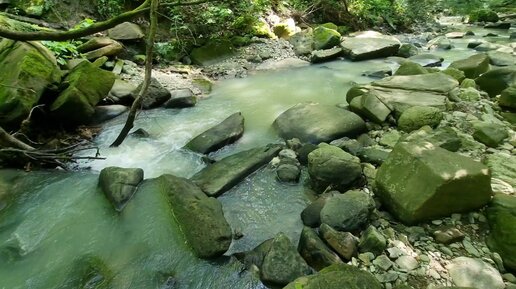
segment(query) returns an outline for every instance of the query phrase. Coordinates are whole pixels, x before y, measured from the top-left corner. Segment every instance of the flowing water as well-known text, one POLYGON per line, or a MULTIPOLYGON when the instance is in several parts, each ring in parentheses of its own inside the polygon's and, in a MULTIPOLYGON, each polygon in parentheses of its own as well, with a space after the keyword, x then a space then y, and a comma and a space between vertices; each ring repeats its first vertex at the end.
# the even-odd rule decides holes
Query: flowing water
MULTIPOLYGON (((0 171, 0 289, 28 288, 32 289, 63 288, 78 261, 91 257, 102 260, 111 273, 111 288, 213 288, 265 288, 255 276, 229 257, 208 261, 199 260, 189 250, 171 213, 166 197, 158 193, 136 194, 121 214, 116 213, 97 187, 98 171, 107 166, 138 167, 145 169, 145 178, 153 178, 165 173, 189 178, 204 167, 201 155, 182 149, 190 139, 235 112, 241 111, 245 118, 245 134, 238 142, 210 155, 216 159, 250 148, 280 141, 271 128, 272 121, 282 112, 299 102, 313 101, 328 104, 344 104, 346 91, 355 83, 370 82, 370 78, 361 76, 362 72, 388 66, 395 69, 395 65, 378 59, 356 63, 339 61, 290 70, 259 73, 247 78, 222 81, 216 84, 212 94, 193 108, 179 110, 159 109, 142 112, 134 127, 146 129, 152 137, 144 139, 131 136, 118 148, 108 148, 109 144, 116 136, 125 120, 124 115, 106 123, 96 142, 106 160, 80 163, 82 170, 78 172, 43 172, 23 173, 7 170, 0 171), (169 287, 163 285, 170 275, 174 279, 168 279, 169 287)), ((312 196, 303 185, 306 173, 298 186, 276 182, 273 169, 263 168, 220 197, 226 218, 234 230, 243 233, 243 237, 233 243, 227 254, 249 250, 280 232, 285 232, 295 243, 303 226, 298 216, 312 196)), ((450 51, 434 52, 445 57, 445 65, 474 53, 466 48, 467 39, 454 40, 456 48, 450 51)), ((488 31, 478 30, 479 35, 488 31)))

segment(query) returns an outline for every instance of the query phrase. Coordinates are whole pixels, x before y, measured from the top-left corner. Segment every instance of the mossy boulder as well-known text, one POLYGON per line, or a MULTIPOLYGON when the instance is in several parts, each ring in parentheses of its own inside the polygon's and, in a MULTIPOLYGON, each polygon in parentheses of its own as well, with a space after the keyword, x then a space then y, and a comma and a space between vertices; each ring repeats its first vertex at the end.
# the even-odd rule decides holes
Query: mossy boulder
POLYGON ((451 63, 449 67, 458 69, 464 72, 465 77, 473 79, 484 73, 488 71, 490 67, 490 60, 487 54, 483 53, 479 53, 481 54, 476 54, 465 59, 455 61, 451 63))
POLYGON ((503 125, 497 123, 483 122, 478 122, 473 124, 474 131, 473 135, 474 139, 490 147, 496 147, 503 142, 503 140, 509 137, 507 130, 503 125))
POLYGON ((341 44, 342 47, 346 56, 353 61, 358 61, 370 59, 387 57, 395 55, 398 53, 401 43, 396 39, 378 36, 379 37, 351 37, 344 40, 341 44))
POLYGON ((460 83, 462 83, 463 80, 466 79, 465 73, 462 71, 458 69, 451 67, 449 67, 442 71, 442 72, 452 77, 458 81, 460 83))
POLYGON ((497 194, 487 209, 487 216, 490 227, 490 234, 487 241, 489 248, 493 251, 499 253, 503 260, 505 266, 511 270, 516 271, 516 197, 511 195, 497 194))
POLYGON ((99 176, 99 186, 108 199, 117 211, 122 211, 125 206, 135 193, 138 186, 143 179, 144 173, 142 169, 136 168, 105 167, 107 168, 102 169, 99 176))
POLYGON ((469 17, 469 21, 470 23, 479 22, 497 22, 499 19, 499 17, 495 11, 488 9, 479 9, 470 13, 469 17))
POLYGON ((223 60, 231 56, 234 52, 234 48, 230 41, 216 41, 214 40, 209 42, 205 45, 201 47, 193 49, 190 55, 191 59, 194 64, 206 66, 206 65, 210 65, 223 60))
POLYGON ((484 165, 469 158, 446 150, 427 142, 401 142, 396 145, 386 161, 379 168, 376 175, 376 187, 375 194, 380 198, 383 205, 395 216, 407 225, 446 216, 456 213, 467 212, 482 207, 490 201, 492 194, 489 169, 484 165))
POLYGON ((285 39, 289 39, 295 32, 295 26, 291 25, 288 24, 290 23, 277 23, 279 24, 274 25, 273 29, 272 29, 275 35, 279 38, 285 39))
POLYGON ((509 87, 501 92, 501 95, 498 101, 498 104, 502 107, 510 109, 515 109, 516 111, 516 85, 514 86, 509 87))
POLYGON ((479 85, 480 89, 486 91, 490 97, 494 97, 499 94, 504 90, 511 86, 516 86, 516 65, 511 66, 496 68, 491 70, 483 74, 474 81, 479 85))
POLYGON ((327 28, 323 26, 318 26, 320 27, 315 28, 313 32, 313 48, 316 50, 324 49, 328 49, 339 45, 341 36, 340 33, 333 29, 327 28))
POLYGON ((82 62, 71 71, 64 80, 64 84, 68 87, 61 92, 56 100, 51 104, 50 109, 52 116, 66 124, 83 124, 89 121, 94 114, 96 105, 100 100, 108 95, 115 81, 115 74, 101 69, 89 62, 82 62))
POLYGON ((334 264, 322 270, 317 274, 299 278, 286 286, 283 289, 331 289, 365 289, 363 288, 372 289, 379 289, 383 288, 380 282, 370 273, 353 266, 345 264, 334 264))
POLYGON ((12 40, 4 39, 0 41, 0 84, 0 126, 12 127, 16 126, 28 115, 33 106, 38 103, 46 88, 52 83, 56 83, 60 80, 61 74, 55 58, 50 51, 40 44, 36 42, 17 42, 12 40))
POLYGON ((417 106, 409 108, 403 112, 398 120, 398 128, 406 132, 410 132, 419 129, 424 126, 437 127, 443 118, 443 114, 441 110, 437 108, 433 107, 417 106))
POLYGON ((343 263, 339 256, 335 253, 323 242, 314 229, 308 227, 304 227, 301 234, 298 247, 298 251, 306 262, 313 268, 318 271, 324 268, 334 264, 339 264, 343 263))
POLYGON ((427 74, 428 72, 424 67, 417 63, 409 61, 405 61, 407 62, 402 63, 400 67, 397 70, 394 75, 410 75, 427 74))

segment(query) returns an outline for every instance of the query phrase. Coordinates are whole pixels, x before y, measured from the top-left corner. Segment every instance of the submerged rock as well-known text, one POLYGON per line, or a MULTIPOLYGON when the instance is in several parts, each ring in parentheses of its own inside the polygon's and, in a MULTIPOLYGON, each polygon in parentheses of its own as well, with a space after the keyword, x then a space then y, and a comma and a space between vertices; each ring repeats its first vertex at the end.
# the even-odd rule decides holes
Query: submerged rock
POLYGON ((122 211, 126 204, 132 197, 136 191, 138 186, 143 179, 144 173, 142 169, 136 168, 107 167, 101 170, 99 177, 99 185, 102 191, 111 202, 117 211, 122 211))
POLYGON ((68 267, 67 277, 65 279, 56 289, 80 288, 97 289, 107 289, 111 288, 111 282, 114 276, 114 274, 104 261, 98 257, 86 255, 80 258, 68 267))
POLYGON ((511 270, 516 270, 516 197, 502 194, 496 194, 492 202, 487 209, 487 217, 490 227, 490 233, 487 242, 490 249, 495 252, 499 253, 503 260, 505 266, 511 270))
POLYGON ((51 104, 50 109, 51 115, 66 124, 83 124, 88 122, 95 113, 95 107, 100 100, 107 96, 115 81, 115 76, 113 73, 103 70, 88 62, 82 62, 73 69, 67 76, 63 82, 68 86, 65 90, 61 92, 55 101, 51 104))
POLYGON ((299 277, 310 274, 312 270, 303 259, 289 239, 285 234, 279 233, 270 244, 270 248, 263 258, 263 262, 259 272, 262 280, 267 283, 271 283, 277 285, 284 285, 294 280, 299 277))
POLYGON ((298 247, 298 250, 306 262, 313 268, 318 271, 322 270, 324 268, 334 264, 339 264, 343 263, 341 259, 330 249, 327 246, 318 236, 314 229, 308 227, 304 227, 301 234, 298 247))
POLYGON ((300 289, 298 288, 307 289, 344 289, 342 288, 351 289, 379 289, 383 288, 380 282, 370 273, 353 266, 345 264, 337 264, 328 267, 320 271, 319 273, 305 277, 302 277, 297 279, 282 289, 300 289))
POLYGON ((0 41, 0 76, 0 83, 5 84, 0 86, 0 126, 17 126, 21 121, 27 117, 33 106, 39 102, 44 90, 51 84, 56 83, 60 80, 61 74, 55 58, 49 50, 42 45, 35 42, 18 42, 6 39, 0 41))
POLYGON ((481 207, 488 203, 492 195, 489 170, 486 166, 471 159, 448 151, 429 143, 410 143, 402 142, 397 144, 387 159, 380 167, 377 172, 375 193, 381 200, 383 205, 395 216, 406 224, 411 224, 446 216, 455 213, 467 212, 481 207))
POLYGON ((185 147, 193 151, 205 154, 215 151, 238 140, 244 134, 244 119, 241 113, 239 112, 233 114, 218 124, 202 133, 187 143, 185 147))
POLYGON ((284 112, 275 120, 273 125, 278 131, 280 136, 285 139, 297 138, 304 142, 316 143, 327 142, 345 136, 355 136, 366 130, 365 123, 358 115, 335 106, 312 103, 304 103, 296 105, 284 112))
POLYGON ((209 165, 205 168, 193 176, 191 180, 196 184, 209 196, 219 196, 237 184, 246 177, 258 169, 272 160, 279 152, 283 148, 279 145, 271 145, 266 147, 261 147, 248 150, 234 154, 214 163, 209 165))
POLYGON ((398 40, 390 38, 376 37, 372 38, 360 37, 346 38, 341 44, 345 55, 353 61, 357 61, 370 59, 387 57, 391 56, 396 55, 399 49, 401 44, 398 40))
POLYGON ((162 190, 168 197, 173 213, 187 240, 196 255, 201 258, 212 258, 220 256, 227 251, 232 241, 232 231, 224 216, 221 203, 215 198, 208 197, 196 186, 189 180, 171 175, 164 175, 151 181, 153 186, 149 184, 141 190, 154 189, 162 190))
POLYGON ((318 149, 311 152, 308 156, 308 170, 311 180, 312 185, 318 190, 323 191, 329 186, 339 189, 343 189, 347 188, 357 181, 361 177, 362 171, 359 160, 357 158, 337 147, 325 144, 321 144, 318 149))

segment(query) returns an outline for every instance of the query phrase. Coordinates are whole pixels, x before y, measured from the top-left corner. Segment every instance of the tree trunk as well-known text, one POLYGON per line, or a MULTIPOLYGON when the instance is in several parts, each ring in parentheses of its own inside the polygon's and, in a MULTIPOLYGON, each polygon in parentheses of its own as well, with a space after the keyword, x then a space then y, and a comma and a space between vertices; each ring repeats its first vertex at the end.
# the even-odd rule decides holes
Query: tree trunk
POLYGON ((159 0, 151 0, 150 17, 150 24, 149 33, 147 41, 146 55, 145 74, 143 84, 139 92, 132 105, 125 124, 120 133, 116 139, 110 146, 113 147, 118 147, 125 139, 130 131, 133 127, 135 118, 137 113, 141 106, 143 99, 147 92, 150 84, 152 73, 152 65, 153 53, 154 41, 157 28, 157 9, 159 4, 159 0))

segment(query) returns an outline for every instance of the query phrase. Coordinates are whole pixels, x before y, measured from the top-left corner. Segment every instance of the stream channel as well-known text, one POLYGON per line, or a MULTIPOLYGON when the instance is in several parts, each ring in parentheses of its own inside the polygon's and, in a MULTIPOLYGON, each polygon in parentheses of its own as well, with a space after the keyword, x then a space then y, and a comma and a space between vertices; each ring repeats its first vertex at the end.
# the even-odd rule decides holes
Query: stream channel
MULTIPOLYGON (((10 190, 6 200, 0 200, 6 207, 0 206, 0 289, 26 289, 70 288, 66 285, 77 263, 84 259, 102 260, 112 273, 111 289, 138 288, 228 289, 266 288, 259 279, 230 257, 207 261, 196 258, 188 247, 172 214, 166 197, 160 194, 136 194, 121 213, 116 213, 109 202, 97 187, 98 171, 107 166, 136 167, 144 169, 146 179, 171 174, 188 178, 204 167, 202 156, 181 148, 192 138, 237 111, 241 111, 245 119, 245 134, 238 142, 209 156, 217 159, 247 149, 281 141, 272 129, 271 124, 278 115, 297 103, 311 101, 329 104, 345 104, 345 94, 354 82, 362 83, 374 80, 360 75, 365 71, 377 69, 386 65, 397 66, 382 59, 359 62, 337 61, 289 70, 261 72, 243 79, 234 79, 217 82, 209 98, 199 102, 196 107, 179 110, 159 109, 141 112, 134 128, 144 128, 152 136, 146 139, 130 137, 118 148, 107 148, 124 124, 126 114, 104 124, 102 131, 95 141, 100 148, 100 155, 108 159, 81 163, 82 169, 72 172, 48 171, 26 173, 10 170, 0 170, 0 184, 10 190)), ((302 226, 300 214, 313 197, 303 183, 307 172, 298 185, 284 184, 276 181, 274 170, 263 168, 220 197, 226 218, 233 229, 243 233, 243 238, 234 241, 227 255, 252 249, 261 242, 284 231, 296 245, 302 226)), ((431 51, 445 58, 444 67, 454 60, 465 58, 476 52, 465 47, 470 39, 454 39, 455 48, 448 51, 431 51)), ((487 33, 485 29, 476 29, 477 38, 487 33)))

